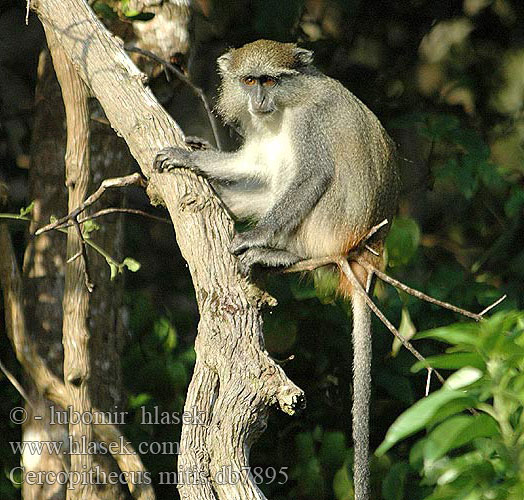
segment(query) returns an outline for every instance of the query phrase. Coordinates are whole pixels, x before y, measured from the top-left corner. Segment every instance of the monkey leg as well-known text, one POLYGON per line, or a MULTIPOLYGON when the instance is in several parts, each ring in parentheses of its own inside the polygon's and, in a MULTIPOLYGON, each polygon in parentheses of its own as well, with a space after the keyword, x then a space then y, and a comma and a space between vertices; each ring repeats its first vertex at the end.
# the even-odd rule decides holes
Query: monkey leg
POLYGON ((287 251, 277 249, 253 247, 247 250, 239 256, 239 268, 241 273, 246 276, 248 275, 252 266, 257 265, 265 267, 287 267, 303 259, 287 251))

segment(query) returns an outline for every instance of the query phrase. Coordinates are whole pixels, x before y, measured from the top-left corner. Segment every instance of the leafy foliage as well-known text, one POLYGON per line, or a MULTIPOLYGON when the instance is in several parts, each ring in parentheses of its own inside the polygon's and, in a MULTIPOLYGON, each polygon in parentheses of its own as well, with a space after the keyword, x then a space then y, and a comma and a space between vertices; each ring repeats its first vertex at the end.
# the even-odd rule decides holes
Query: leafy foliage
MULTIPOLYGON (((424 484, 434 487, 432 493, 425 498, 429 500, 452 500, 460 497, 475 500, 499 499, 518 500, 524 495, 524 418, 524 313, 520 312, 498 313, 490 320, 474 325, 455 325, 422 333, 419 338, 447 339, 449 353, 434 357, 430 361, 433 366, 449 367, 451 356, 456 370, 448 379, 444 386, 418 402, 400 416, 390 428, 383 443, 376 451, 380 456, 406 437, 424 429, 426 434, 413 445, 410 456, 410 465, 422 476, 424 484), (463 335, 457 335, 463 327, 463 335)), ((408 498, 409 491, 405 490, 401 498, 408 498)), ((414 372, 421 367, 417 363, 414 372)))

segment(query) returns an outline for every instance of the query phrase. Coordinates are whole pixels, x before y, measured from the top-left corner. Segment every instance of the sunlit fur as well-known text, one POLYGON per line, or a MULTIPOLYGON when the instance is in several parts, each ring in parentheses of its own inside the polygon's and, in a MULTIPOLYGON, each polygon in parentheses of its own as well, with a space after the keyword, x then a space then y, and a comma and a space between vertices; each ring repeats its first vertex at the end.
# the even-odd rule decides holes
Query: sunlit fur
MULTIPOLYGON (((322 74, 311 65, 312 54, 294 45, 262 40, 228 52, 218 60, 223 79, 217 109, 226 122, 237 122, 245 130, 246 140, 229 167, 249 171, 263 182, 266 188, 254 196, 249 192, 247 200, 242 191, 232 191, 226 186, 225 201, 240 219, 252 212, 261 217, 270 210, 273 203, 286 188, 298 169, 310 169, 311 175, 325 167, 323 157, 331 157, 334 163, 333 179, 328 188, 313 209, 298 226, 297 230, 280 242, 287 249, 304 258, 346 253, 359 244, 371 226, 386 218, 391 219, 395 209, 397 190, 397 176, 394 158, 394 146, 374 114, 338 82, 322 74), (258 76, 267 75, 277 78, 279 82, 271 92, 277 110, 269 116, 254 117, 248 110, 247 96, 239 82, 246 75, 258 76), (310 151, 297 151, 297 145, 303 149, 308 143, 310 151), (314 155, 303 160, 302 154, 314 155)), ((380 247, 380 234, 373 243, 380 247)))
MULTIPOLYGON (((287 225, 288 229, 275 237, 271 244, 303 258, 345 254, 359 248, 370 228, 386 219, 391 220, 396 208, 398 184, 394 145, 376 117, 365 105, 338 82, 322 74, 311 65, 312 54, 293 45, 261 40, 229 52, 219 59, 219 68, 223 79, 217 109, 226 122, 236 122, 245 130, 246 141, 234 159, 234 168, 250 170, 262 183, 258 192, 234 192, 226 187, 222 192, 224 201, 239 218, 254 214, 257 220, 284 219, 286 214, 279 214, 278 199, 283 196, 295 196, 297 204, 305 203, 300 192, 290 193, 295 178, 301 173, 320 179, 328 175, 329 183, 318 181, 321 194, 303 218, 287 225), (239 84, 241 77, 266 75, 276 78, 278 83, 269 95, 276 110, 268 116, 258 117, 250 113, 249 96, 239 84)), ((353 398, 353 436, 355 448, 355 500, 369 500, 369 466, 368 462, 371 343, 370 310, 345 277, 341 276, 339 288, 342 295, 353 300, 354 385, 353 398)), ((387 228, 380 231, 368 243, 381 253, 387 228)), ((367 273, 361 266, 351 265, 362 286, 367 284, 367 273)), ((361 256, 380 268, 381 258, 361 248, 361 256)))

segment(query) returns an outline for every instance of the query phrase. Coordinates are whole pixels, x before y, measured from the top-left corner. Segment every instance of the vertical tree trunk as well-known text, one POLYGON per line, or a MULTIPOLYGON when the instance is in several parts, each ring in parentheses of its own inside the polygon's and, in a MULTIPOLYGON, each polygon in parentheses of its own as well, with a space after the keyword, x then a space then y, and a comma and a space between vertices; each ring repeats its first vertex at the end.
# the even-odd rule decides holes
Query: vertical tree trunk
MULTIPOLYGON (((64 111, 60 89, 53 70, 49 52, 42 51, 38 65, 33 130, 31 144, 31 167, 29 173, 29 199, 34 202, 30 232, 34 232, 40 226, 48 222, 51 215, 64 212, 67 208, 66 193, 64 182, 64 164, 65 142, 64 111)), ((65 237, 57 232, 50 232, 28 242, 24 257, 24 271, 23 280, 25 295, 24 305, 26 313, 32 320, 28 325, 28 335, 56 376, 62 379, 63 351, 61 341, 63 282, 65 270, 65 237)), ((58 412, 64 410, 41 395, 30 377, 25 377, 33 407, 26 403, 28 418, 23 427, 23 441, 63 441, 67 436, 67 427, 59 424, 49 425, 50 411, 58 412)), ((67 456, 52 454, 44 447, 41 454, 25 452, 22 459, 26 472, 52 471, 58 473, 66 469, 67 456)), ((22 486, 22 497, 26 500, 65 500, 67 486, 58 484, 32 484, 24 482, 22 486)))
MULTIPOLYGON (((31 151, 31 165, 29 183, 29 199, 34 200, 32 231, 49 222, 50 216, 63 215, 67 210, 67 193, 64 174, 65 116, 62 97, 48 53, 43 51, 40 58, 37 89, 35 95, 35 117, 31 151)), ((55 375, 62 379, 63 352, 61 327, 66 253, 66 237, 54 230, 29 241, 24 258, 24 272, 25 308, 29 319, 27 333, 55 375)), ((90 255, 92 273, 99 285, 91 296, 88 328, 91 332, 91 378, 96 389, 91 396, 93 404, 98 408, 116 411, 123 406, 120 358, 124 340, 121 317, 123 279, 109 280, 109 268, 104 258, 97 255, 90 255)), ((114 134, 109 124, 91 121, 91 160, 93 179, 88 191, 107 177, 128 171, 132 159, 124 142, 114 134)), ((27 379, 32 404, 27 406, 29 416, 23 428, 23 441, 62 441, 67 444, 68 435, 67 428, 56 423, 49 425, 49 415, 52 410, 55 415, 63 409, 42 396, 36 387, 42 387, 42 381, 27 379)), ((93 239, 117 259, 121 259, 123 238, 122 216, 116 215, 105 218, 102 227, 92 235, 93 239)), ((69 469, 68 456, 61 454, 49 454, 44 446, 42 454, 23 453, 25 472, 59 472, 69 469)), ((22 493, 25 499, 66 499, 66 487, 57 483, 31 484, 23 482, 22 493)), ((98 454, 94 458, 94 463, 107 473, 118 470, 111 456, 98 454)), ((126 496, 120 484, 101 487, 104 498, 115 500, 126 496)), ((114 190, 101 200, 96 208, 103 208, 109 204, 119 207, 122 203, 122 195, 114 190)))
MULTIPOLYGON (((79 257, 86 252, 79 234, 81 228, 78 223, 68 229, 67 240, 65 284, 63 302, 63 316, 62 341, 64 349, 64 379, 74 414, 81 418, 72 418, 69 423, 70 448, 70 487, 67 491, 67 499, 97 499, 93 481, 84 479, 93 469, 92 454, 85 449, 93 442, 93 432, 91 423, 82 416, 91 414, 92 410, 90 387, 91 366, 89 341, 90 337, 87 321, 89 306, 89 293, 92 287, 87 261, 79 257)), ((56 41, 54 33, 47 30, 46 34, 55 69, 61 88, 65 107, 67 128, 67 139, 65 160, 66 176, 66 185, 68 189, 68 211, 74 210, 87 197, 89 181, 89 120, 88 89, 80 78, 56 41)))

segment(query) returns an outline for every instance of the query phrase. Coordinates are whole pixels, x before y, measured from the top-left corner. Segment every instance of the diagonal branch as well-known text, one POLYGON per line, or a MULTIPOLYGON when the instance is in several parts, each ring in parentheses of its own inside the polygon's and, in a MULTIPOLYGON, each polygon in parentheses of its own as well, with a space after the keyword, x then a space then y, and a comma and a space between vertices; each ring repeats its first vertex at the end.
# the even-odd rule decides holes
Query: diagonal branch
MULTIPOLYGON (((46 232, 63 226, 67 223, 76 219, 79 215, 102 197, 105 192, 109 189, 119 188, 136 185, 146 188, 146 184, 142 176, 138 173, 134 173, 123 177, 105 179, 97 190, 69 213, 65 216, 35 231, 34 236, 38 236, 46 232)), ((79 223, 83 222, 88 219, 78 220, 79 223)))

